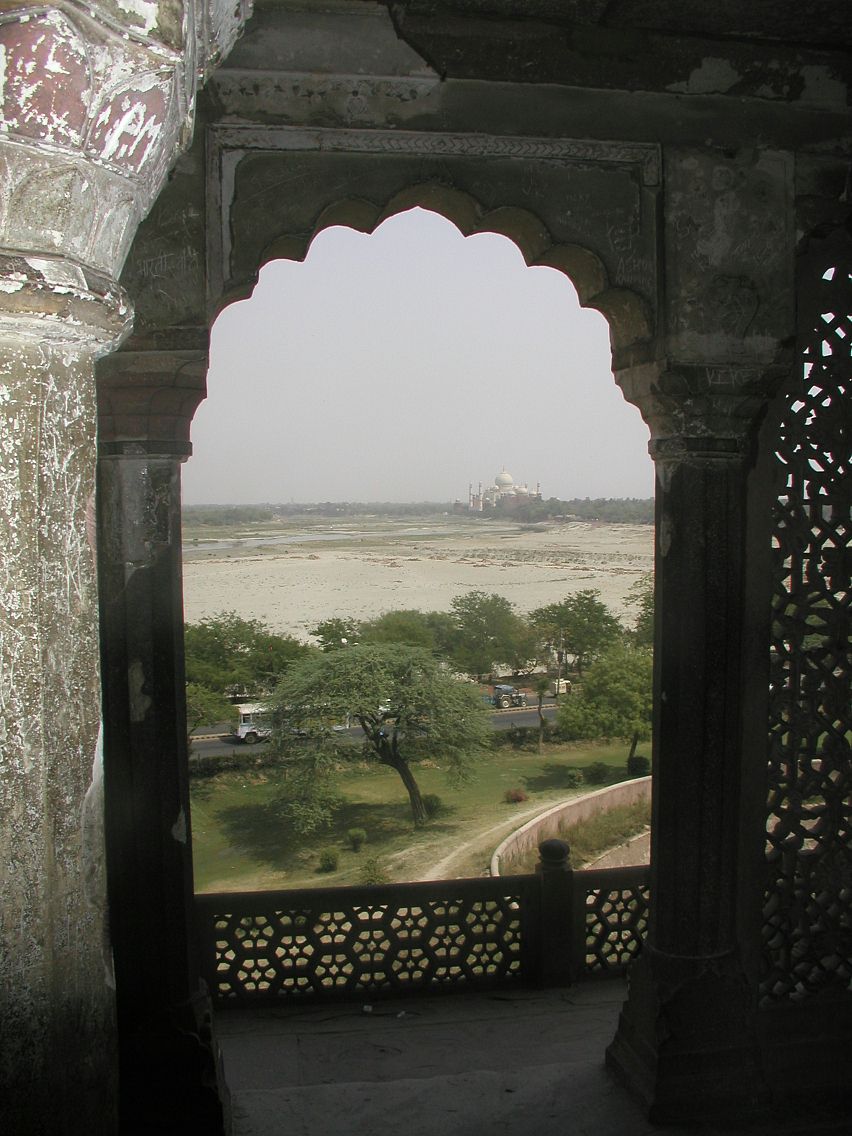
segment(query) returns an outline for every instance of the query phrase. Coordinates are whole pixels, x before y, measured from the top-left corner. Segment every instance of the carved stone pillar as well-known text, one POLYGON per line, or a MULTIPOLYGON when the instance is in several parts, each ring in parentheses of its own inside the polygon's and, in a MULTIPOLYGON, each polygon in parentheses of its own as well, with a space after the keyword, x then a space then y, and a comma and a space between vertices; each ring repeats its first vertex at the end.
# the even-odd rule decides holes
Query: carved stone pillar
POLYGON ((131 312, 117 280, 140 218, 148 211, 181 145, 190 137, 196 83, 234 40, 246 6, 217 0, 115 4, 108 0, 54 0, 47 4, 4 5, 0 18, 0 122, 0 485, 3 537, 0 543, 0 704, 3 708, 0 779, 2 906, 0 917, 0 1060, 4 1082, 0 1100, 0 1129, 22 1135, 75 1130, 98 1136, 116 1131, 114 984, 103 881, 103 811, 98 719, 97 605, 94 591, 95 359, 117 346, 128 330, 131 312))
POLYGON ((771 488, 755 467, 755 430, 768 397, 790 368, 785 358, 771 366, 682 364, 665 370, 648 365, 618 376, 626 394, 640 406, 652 429, 651 452, 656 464, 654 791, 651 863, 652 912, 645 951, 630 971, 630 994, 607 1060, 648 1102, 653 1121, 692 1120, 717 1112, 739 1121, 766 1110, 770 1097, 762 1076, 756 1016, 759 921, 764 882, 766 724, 771 577, 768 571, 771 488))
POLYGON ((55 259, 2 256, 0 260, 0 643, 0 816, 0 879, 0 1064, 3 1070, 0 1098, 0 1128, 24 1136, 55 1131, 58 1109, 74 1117, 78 1128, 97 1135, 115 1131, 114 1031, 111 957, 105 931, 97 637, 94 544, 95 359, 125 332, 129 313, 119 291, 102 277, 55 259))
POLYGON ((192 874, 184 674, 180 510, 180 464, 192 451, 188 440, 190 420, 205 391, 206 359, 180 352, 118 353, 102 361, 99 371, 98 552, 105 765, 106 837, 110 922, 115 964, 123 1113, 128 1119, 145 1115, 151 1123, 178 1123, 182 1131, 215 1132, 220 1121, 208 1035, 207 1009, 198 978, 192 924, 192 874))
POLYGON ((653 1120, 698 1120, 718 1110, 739 1121, 766 1108, 770 1089, 762 1076, 756 1016, 764 865, 769 641, 773 582, 770 563, 772 488, 756 461, 756 430, 774 393, 794 371, 794 279, 793 168, 789 154, 747 149, 734 153, 669 148, 664 155, 663 305, 666 334, 657 344, 657 360, 622 370, 616 375, 626 397, 638 406, 651 429, 651 452, 656 464, 656 604, 651 917, 646 950, 630 972, 630 996, 607 1058, 650 1103, 653 1120))

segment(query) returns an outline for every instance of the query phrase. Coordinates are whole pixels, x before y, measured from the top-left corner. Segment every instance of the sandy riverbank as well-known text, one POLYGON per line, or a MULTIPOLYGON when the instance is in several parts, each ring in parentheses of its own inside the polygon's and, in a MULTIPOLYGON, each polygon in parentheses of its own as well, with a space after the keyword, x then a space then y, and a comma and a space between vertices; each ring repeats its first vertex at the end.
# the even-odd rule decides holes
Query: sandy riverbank
POLYGON ((619 525, 576 522, 534 531, 516 526, 459 526, 458 531, 413 537, 385 528, 325 545, 312 534, 304 534, 304 542, 288 533, 287 543, 220 548, 214 544, 188 545, 184 567, 185 613, 190 622, 231 609, 243 617, 260 619, 276 630, 309 639, 307 629, 334 615, 367 619, 392 609, 447 610, 454 597, 474 589, 501 594, 523 613, 585 588, 595 588, 614 613, 629 619, 625 601, 632 584, 653 565, 653 526, 619 525))

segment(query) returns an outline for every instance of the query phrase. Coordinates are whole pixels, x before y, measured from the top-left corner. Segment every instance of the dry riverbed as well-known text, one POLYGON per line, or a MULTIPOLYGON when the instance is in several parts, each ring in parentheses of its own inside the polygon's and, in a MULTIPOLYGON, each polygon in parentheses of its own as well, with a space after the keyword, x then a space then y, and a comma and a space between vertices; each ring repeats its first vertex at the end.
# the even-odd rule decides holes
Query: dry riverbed
POLYGON ((455 597, 473 589, 499 593, 524 613, 582 589, 594 588, 615 613, 629 622, 630 611, 625 602, 632 584, 653 567, 653 526, 577 522, 534 527, 449 517, 393 522, 368 519, 228 531, 198 529, 185 534, 184 595, 186 618, 191 622, 226 611, 262 620, 275 630, 309 639, 308 629, 326 618, 343 615, 365 620, 394 609, 447 610, 455 597))

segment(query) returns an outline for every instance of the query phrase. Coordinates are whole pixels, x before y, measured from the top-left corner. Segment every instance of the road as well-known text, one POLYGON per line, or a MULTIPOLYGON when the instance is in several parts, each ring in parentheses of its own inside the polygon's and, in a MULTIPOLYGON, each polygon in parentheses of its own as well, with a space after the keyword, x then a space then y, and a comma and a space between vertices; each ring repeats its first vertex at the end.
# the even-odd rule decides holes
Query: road
MULTIPOLYGON (((229 754, 236 750, 242 752, 251 752, 251 748, 239 742, 230 734, 222 733, 214 735, 205 733, 195 737, 192 742, 192 754, 199 756, 215 756, 229 754)), ((538 710, 532 706, 524 709, 516 709, 494 712, 491 716, 493 729, 505 730, 514 726, 527 727, 538 725, 538 710)), ((556 712, 556 706, 553 700, 545 700, 543 707, 544 716, 548 720, 553 720, 556 712)), ((361 736, 361 730, 356 727, 346 732, 349 736, 356 738, 361 736)))

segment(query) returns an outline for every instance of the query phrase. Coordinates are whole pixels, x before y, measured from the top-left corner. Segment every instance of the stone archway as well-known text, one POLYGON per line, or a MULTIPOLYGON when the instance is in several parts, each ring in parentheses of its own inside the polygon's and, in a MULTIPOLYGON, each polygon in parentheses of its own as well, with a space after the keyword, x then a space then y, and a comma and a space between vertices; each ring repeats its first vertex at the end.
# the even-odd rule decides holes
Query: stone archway
MULTIPOLYGON (((301 258, 318 230, 340 222, 368 232, 384 217, 417 203, 435 209, 468 233, 490 228, 514 240, 529 263, 548 264, 570 274, 584 303, 601 309, 611 324, 615 378, 650 426, 657 471, 657 607, 662 613, 656 643, 654 911, 650 942, 609 1060, 650 1099, 658 1118, 690 1116, 709 1108, 751 1109, 767 1098, 753 996, 756 985, 756 916, 763 898, 765 683, 770 581, 761 555, 771 494, 754 468, 757 423, 793 365, 795 204, 800 169, 777 124, 767 127, 774 144, 751 146, 708 144, 699 122, 685 130, 652 113, 625 144, 603 139, 613 126, 592 116, 581 139, 536 133, 526 118, 527 133, 482 132, 455 107, 449 118, 472 129, 449 129, 441 114, 422 109, 416 129, 386 127, 380 111, 363 126, 328 122, 327 84, 302 81, 275 123, 276 80, 265 75, 244 86, 232 77, 221 86, 240 104, 206 111, 206 155, 199 142, 179 167, 132 250, 124 279, 139 313, 135 337, 100 371, 102 472, 126 485, 104 527, 114 533, 133 525, 162 573, 159 591, 178 596, 179 548, 163 535, 179 511, 179 461, 188 451, 191 414, 203 390, 208 325, 222 305, 251 292, 260 265, 273 257, 301 258), (309 88, 321 105, 319 124, 298 102, 309 88), (246 120, 255 98, 269 123, 246 120)), ((160 683, 173 690, 181 673, 178 604, 151 639, 148 627, 115 626, 116 643, 131 637, 160 683)), ((149 856, 176 839, 159 818, 149 856)), ((159 736, 174 735, 178 705, 158 725, 159 736)), ((174 782, 169 815, 179 816, 183 800, 174 782)), ((727 117, 721 134, 740 137, 743 128, 727 117)))
POLYGON ((303 259, 315 234, 330 225, 343 224, 368 233, 388 217, 419 204, 448 218, 464 235, 489 231, 504 235, 518 246, 527 264, 554 267, 571 277, 583 305, 598 308, 610 322, 614 351, 651 351, 656 312, 657 241, 656 200, 659 190, 659 151, 654 145, 627 145, 560 140, 386 131, 266 129, 226 126, 212 129, 208 150, 207 199, 209 203, 208 311, 250 293, 262 264, 277 257, 303 259), (282 198, 278 188, 281 179, 299 188, 282 198))
MULTIPOLYGON (((823 4, 819 21, 805 5, 727 6, 722 13, 672 3, 575 6, 493 4, 487 14, 468 0, 392 5, 339 3, 308 13, 285 4, 264 4, 198 119, 203 131, 299 128, 320 155, 322 131, 355 129, 381 145, 371 158, 413 162, 406 184, 454 186, 462 158, 429 148, 436 136, 465 144, 508 136, 558 148, 570 134, 578 174, 614 133, 661 153, 654 274, 647 287, 626 260, 620 277, 599 243, 571 235, 538 208, 523 172, 541 168, 543 153, 488 158, 489 170, 512 165, 517 194, 492 198, 493 180, 457 185, 485 210, 523 209, 541 220, 558 245, 593 247, 611 285, 637 291, 650 306, 652 335, 615 352, 619 383, 650 424, 658 472, 658 602, 666 612, 657 650, 658 818, 672 839, 655 858, 656 925, 613 1058, 663 1115, 700 1115, 707 1103, 734 1108, 808 1090, 808 1070, 822 1068, 836 1099, 850 1092, 835 1054, 849 1039, 849 995, 835 997, 830 1038, 807 1002, 791 1004, 779 1029, 755 1012, 753 948, 763 893, 766 782, 744 757, 765 750, 769 575, 764 557, 771 492, 752 469, 756 422, 794 365, 796 232, 848 224, 848 13, 843 4, 823 4), (426 140, 420 159, 390 154, 399 130, 426 140)), ((127 313, 114 281, 129 234, 165 174, 199 76, 230 47, 248 3, 125 4, 57 2, 44 8, 16 5, 0 21, 7 61, 2 154, 2 356, 13 398, 4 402, 4 484, 9 522, 4 549, 12 728, 7 735, 14 915, 4 939, 21 1042, 13 1055, 17 1122, 40 1131, 62 1111, 107 1131, 114 1101, 109 1063, 91 1055, 109 1049, 111 998, 100 960, 103 913, 88 905, 84 868, 97 869, 97 838, 83 857, 80 821, 97 710, 91 560, 85 541, 85 502, 93 475, 92 359, 122 334, 127 313), (46 80, 55 80, 58 65, 71 103, 57 119, 46 80), (142 166, 141 126, 162 127, 142 166), (77 1024, 81 1044, 68 1049, 62 1021, 77 1024), (75 710, 57 736, 52 706, 75 710), (21 705, 38 707, 32 729, 23 730, 21 705), (90 84, 90 56, 103 82, 90 84), (27 211, 38 199, 45 223, 27 211)), ((135 246, 124 280, 138 308, 134 339, 102 369, 99 382, 102 470, 121 489, 105 517, 107 631, 106 715, 133 726, 115 749, 131 761, 180 765, 179 693, 158 703, 145 688, 180 692, 177 471, 204 380, 208 319, 204 146, 200 141, 178 166, 135 246), (128 623, 119 587, 125 571, 151 584, 128 623), (145 630, 145 603, 160 613, 145 630)), ((161 952, 157 873, 186 842, 178 777, 169 772, 133 820, 145 893, 114 896, 114 919, 144 897, 152 917, 132 959, 173 1008, 193 989, 182 931, 171 958, 161 952)), ((180 910, 180 890, 167 870, 170 910, 180 910)), ((839 896, 844 877, 825 874, 839 896)), ((306 239, 318 221, 306 214, 306 239)))

